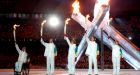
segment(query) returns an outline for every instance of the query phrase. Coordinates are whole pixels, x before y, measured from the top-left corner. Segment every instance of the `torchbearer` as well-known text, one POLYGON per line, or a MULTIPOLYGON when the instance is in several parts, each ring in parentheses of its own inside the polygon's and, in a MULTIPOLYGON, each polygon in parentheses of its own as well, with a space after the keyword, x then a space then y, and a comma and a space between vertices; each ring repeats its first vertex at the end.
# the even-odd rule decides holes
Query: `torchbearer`
POLYGON ((67 42, 69 46, 68 57, 68 69, 69 75, 74 75, 75 71, 75 64, 76 50, 76 43, 75 38, 72 38, 71 42, 66 34, 66 25, 69 23, 67 22, 71 19, 67 19, 65 22, 64 31, 64 38, 67 42))
POLYGON ((16 27, 18 27, 20 26, 15 24, 13 27, 14 29, 13 28, 13 33, 15 44, 16 49, 19 55, 17 62, 15 64, 15 71, 20 73, 22 69, 23 65, 23 64, 27 62, 27 58, 26 47, 22 47, 22 48, 21 50, 16 42, 16 27))
POLYGON ((98 44, 96 42, 94 37, 92 36, 91 38, 90 36, 90 40, 86 35, 86 40, 88 44, 85 54, 88 56, 89 67, 88 71, 88 75, 92 75, 92 64, 94 64, 94 74, 97 75, 98 75, 98 71, 97 62, 97 55, 99 55, 99 51, 98 44))
MULTIPOLYGON (((112 56, 113 70, 113 75, 119 75, 120 73, 120 58, 123 57, 122 54, 121 47, 119 46, 119 42, 117 41, 114 42, 116 43, 112 43, 111 39, 109 39, 110 45, 111 43, 112 51, 112 56)), ((110 38, 110 37, 109 36, 109 38, 110 38)))
POLYGON ((45 46, 45 50, 44 55, 46 57, 47 67, 47 74, 49 75, 53 75, 54 71, 55 63, 54 60, 56 55, 57 57, 57 49, 54 43, 53 44, 53 39, 51 38, 49 39, 49 43, 44 42, 42 38, 43 26, 46 22, 46 20, 44 20, 41 25, 41 32, 40 30, 41 34, 41 40, 40 40, 42 45, 45 46))

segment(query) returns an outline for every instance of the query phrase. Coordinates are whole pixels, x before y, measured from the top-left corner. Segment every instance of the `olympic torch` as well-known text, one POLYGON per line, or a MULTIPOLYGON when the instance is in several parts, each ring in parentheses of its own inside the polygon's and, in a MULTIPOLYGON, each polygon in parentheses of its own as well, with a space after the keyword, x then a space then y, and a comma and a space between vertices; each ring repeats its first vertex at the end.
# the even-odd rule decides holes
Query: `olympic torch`
POLYGON ((65 25, 67 25, 69 23, 70 19, 71 18, 67 18, 65 21, 65 25))
POLYGON ((65 21, 64 33, 65 36, 66 34, 66 25, 69 23, 70 19, 71 18, 67 18, 65 21))
POLYGON ((16 27, 19 27, 21 25, 15 25, 17 24, 13 25, 13 32, 14 40, 16 43, 16 27))
POLYGON ((40 33, 42 38, 43 28, 43 27, 46 22, 46 20, 44 20, 41 24, 41 28, 40 33))

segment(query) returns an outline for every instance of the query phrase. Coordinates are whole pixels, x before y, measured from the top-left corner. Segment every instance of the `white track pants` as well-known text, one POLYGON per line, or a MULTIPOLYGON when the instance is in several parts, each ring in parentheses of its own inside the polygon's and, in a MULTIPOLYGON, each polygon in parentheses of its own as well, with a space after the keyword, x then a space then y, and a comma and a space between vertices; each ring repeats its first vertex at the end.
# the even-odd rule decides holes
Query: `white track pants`
POLYGON ((21 72, 22 67, 23 63, 18 61, 15 63, 15 71, 20 72, 21 72))
POLYGON ((97 62, 97 58, 92 56, 90 56, 88 57, 89 61, 89 65, 88 74, 92 74, 92 64, 94 64, 94 74, 98 74, 97 62))
POLYGON ((112 58, 113 68, 113 74, 115 75, 119 75, 120 69, 120 57, 114 57, 112 58))
POLYGON ((68 70, 69 74, 74 74, 75 72, 75 57, 73 56, 68 56, 68 70))
POLYGON ((52 75, 54 72, 54 57, 50 58, 52 57, 45 57, 47 58, 46 63, 47 61, 47 73, 48 75, 52 75))

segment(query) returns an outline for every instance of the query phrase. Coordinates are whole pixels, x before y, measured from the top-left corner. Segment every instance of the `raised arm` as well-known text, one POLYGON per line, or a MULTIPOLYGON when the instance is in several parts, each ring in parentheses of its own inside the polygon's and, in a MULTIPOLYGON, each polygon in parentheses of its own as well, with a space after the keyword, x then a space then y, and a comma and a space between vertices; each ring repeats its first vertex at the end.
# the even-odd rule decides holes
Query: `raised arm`
POLYGON ((87 34, 87 32, 85 36, 87 43, 91 42, 90 41, 88 37, 87 34))
POLYGON ((13 30, 13 34, 14 40, 16 43, 16 39, 15 28, 13 30))
POLYGON ((43 41, 42 37, 43 31, 43 27, 46 22, 46 20, 44 20, 41 24, 41 28, 40 32, 41 38, 40 40, 41 44, 45 46, 46 43, 43 41))
POLYGON ((66 25, 67 25, 69 20, 71 19, 69 18, 65 21, 64 32, 64 38, 67 42, 70 47, 70 41, 66 34, 66 25))
POLYGON ((19 54, 21 51, 17 43, 15 41, 15 46, 17 51, 18 51, 19 54))
POLYGON ((17 43, 16 42, 16 27, 19 27, 21 25, 15 25, 17 24, 13 25, 13 33, 15 44, 16 49, 18 52, 19 54, 21 50, 20 49, 17 43))
MULTIPOLYGON (((84 34, 86 34, 85 37, 85 38, 87 42, 88 45, 89 43, 89 39, 87 35, 87 33, 84 34)), ((87 57, 88 55, 89 57, 90 51, 88 48, 85 53, 87 57)))
POLYGON ((42 37, 40 41, 42 45, 46 46, 47 43, 43 41, 42 37))
POLYGON ((87 29, 86 31, 87 27, 87 24, 88 18, 91 16, 87 15, 86 16, 85 23, 86 27, 85 32, 86 33, 85 37, 88 44, 90 40, 89 39, 87 33, 87 29))
POLYGON ((64 37, 64 38, 67 42, 69 46, 71 45, 70 41, 68 37, 64 37))
POLYGON ((84 28, 86 32, 89 28, 89 25, 88 27, 89 23, 89 20, 88 20, 90 16, 88 15, 90 14, 86 15, 85 22, 85 28, 84 28))

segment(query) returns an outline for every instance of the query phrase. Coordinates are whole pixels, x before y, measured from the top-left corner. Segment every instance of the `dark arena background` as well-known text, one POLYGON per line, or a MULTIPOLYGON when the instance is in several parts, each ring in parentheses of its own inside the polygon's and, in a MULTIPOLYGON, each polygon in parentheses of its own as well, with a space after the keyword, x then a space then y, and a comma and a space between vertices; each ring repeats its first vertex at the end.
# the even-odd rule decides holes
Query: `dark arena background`
MULTIPOLYGON (((67 71, 67 67, 68 45, 66 41, 64 39, 64 35, 63 33, 65 21, 66 18, 70 18, 73 10, 72 7, 72 3, 76 0, 0 0, 0 75, 13 75, 13 68, 18 58, 18 53, 16 50, 14 42, 13 31, 13 24, 17 24, 21 26, 17 28, 16 33, 17 43, 21 49, 24 45, 27 49, 27 52, 30 56, 30 70, 31 68, 29 75, 42 75, 46 73, 46 59, 44 56, 45 47, 40 43, 40 29, 42 21, 47 18, 51 14, 57 14, 60 18, 61 24, 56 28, 50 27, 49 24, 46 24, 43 29, 44 29, 43 34, 43 39, 47 42, 50 37, 52 37, 56 46, 58 50, 57 56, 55 58, 55 74, 58 75, 68 74, 67 71)), ((110 0, 110 15, 113 19, 111 22, 112 26, 117 30, 135 45, 139 48, 140 48, 140 0, 110 0)), ((112 75, 112 50, 108 48, 105 44, 103 49, 105 53, 101 54, 101 42, 100 40, 96 39, 97 43, 99 44, 99 48, 100 54, 97 58, 98 62, 99 73, 102 75, 112 75), (101 55, 104 57, 104 60, 101 60, 101 55), (104 62, 103 66, 102 62, 104 62)), ((84 28, 81 27, 77 22, 72 19, 67 27, 67 35, 71 38, 72 36, 76 37, 76 42, 77 46, 78 46, 85 32, 84 28)), ((94 18, 93 13, 95 2, 95 0, 79 0, 80 4, 80 11, 83 15, 87 15, 88 13, 91 17, 89 18, 90 22, 94 18)), ((86 75, 88 71, 88 58, 85 54, 85 50, 84 52, 76 65, 77 70, 76 75, 86 75)), ((121 58, 121 75, 139 75, 140 73, 138 69, 138 71, 134 69, 131 65, 126 62, 124 58, 121 58)))

